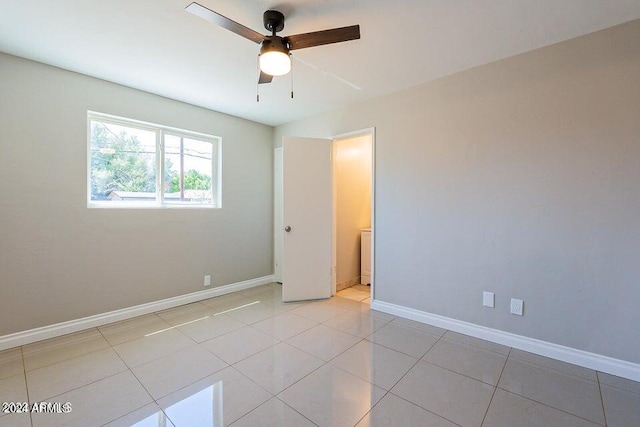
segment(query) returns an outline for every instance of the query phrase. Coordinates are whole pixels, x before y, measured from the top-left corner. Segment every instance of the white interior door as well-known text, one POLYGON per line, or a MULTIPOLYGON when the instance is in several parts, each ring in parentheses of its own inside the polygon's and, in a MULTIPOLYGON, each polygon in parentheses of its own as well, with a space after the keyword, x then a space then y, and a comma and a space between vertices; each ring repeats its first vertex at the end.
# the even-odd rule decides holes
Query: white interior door
POLYGON ((283 220, 284 228, 282 268, 283 276, 283 301, 294 301, 320 299, 331 297, 332 259, 332 186, 331 163, 331 141, 323 139, 284 137, 283 142, 283 220))

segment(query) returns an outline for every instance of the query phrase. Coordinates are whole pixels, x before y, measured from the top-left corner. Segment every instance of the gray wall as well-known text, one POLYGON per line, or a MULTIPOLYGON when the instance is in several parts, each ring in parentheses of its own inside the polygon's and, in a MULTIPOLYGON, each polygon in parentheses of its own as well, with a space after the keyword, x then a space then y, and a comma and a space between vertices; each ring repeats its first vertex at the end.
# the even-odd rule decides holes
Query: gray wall
POLYGON ((212 274, 214 287, 273 274, 272 244, 272 200, 273 128, 0 53, 0 334, 6 334, 202 290, 204 274, 212 274), (86 208, 87 109, 221 136, 223 141, 223 209, 194 209, 136 210, 90 209, 86 208))
POLYGON ((380 300, 633 362, 640 363, 640 308, 640 21, 633 22, 461 73, 395 95, 277 127, 274 140, 277 147, 283 135, 325 137, 376 126, 376 296, 380 300), (509 297, 525 299, 525 317, 509 315, 509 297), (482 308, 482 290, 496 292, 496 309, 482 308))

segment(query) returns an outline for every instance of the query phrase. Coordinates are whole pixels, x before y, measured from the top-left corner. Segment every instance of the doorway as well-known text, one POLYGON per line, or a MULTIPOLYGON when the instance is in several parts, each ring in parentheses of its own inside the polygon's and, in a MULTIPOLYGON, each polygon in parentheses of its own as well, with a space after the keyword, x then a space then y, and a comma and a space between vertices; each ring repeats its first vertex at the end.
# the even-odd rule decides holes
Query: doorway
POLYGON ((370 272, 364 286, 372 297, 374 293, 375 222, 374 216, 375 196, 375 137, 374 128, 340 135, 328 139, 283 137, 282 147, 274 150, 274 272, 277 281, 283 283, 283 300, 289 301, 327 298, 336 294, 337 283, 342 287, 361 286, 361 264, 370 263, 370 272), (342 213, 339 222, 337 204, 343 191, 364 194, 367 201, 356 209, 365 220, 352 221, 348 233, 343 232, 342 213), (359 156, 369 163, 365 173, 358 175, 358 183, 365 183, 360 187, 340 185, 333 171, 346 167, 347 171, 357 168, 348 166, 349 161, 354 161, 359 156), (361 251, 361 239, 362 229, 370 229, 367 234, 371 241, 370 250, 361 251), (350 255, 350 268, 340 263, 343 243, 350 255), (361 138, 368 142, 358 147, 353 140, 361 138), (346 244, 341 241, 347 233, 351 239, 346 244), (361 261, 363 252, 365 261, 361 261))
POLYGON ((373 222, 373 192, 374 141, 373 128, 361 131, 332 137, 332 148, 333 216, 332 220, 333 232, 333 273, 332 278, 333 294, 359 301, 370 302, 372 283, 373 250, 372 246, 373 222))

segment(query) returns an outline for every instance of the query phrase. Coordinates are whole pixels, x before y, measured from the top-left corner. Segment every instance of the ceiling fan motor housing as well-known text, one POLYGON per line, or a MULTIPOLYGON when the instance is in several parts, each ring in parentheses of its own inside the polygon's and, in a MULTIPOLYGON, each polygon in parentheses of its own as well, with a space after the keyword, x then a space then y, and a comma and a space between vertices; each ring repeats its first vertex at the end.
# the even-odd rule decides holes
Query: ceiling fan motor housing
POLYGON ((274 34, 283 30, 284 26, 284 16, 281 12, 274 10, 267 10, 263 15, 263 20, 265 29, 274 34))
POLYGON ((289 44, 285 38, 277 36, 270 36, 264 38, 266 39, 262 42, 260 52, 262 54, 271 51, 275 51, 282 52, 288 55, 290 50, 289 48, 289 44))

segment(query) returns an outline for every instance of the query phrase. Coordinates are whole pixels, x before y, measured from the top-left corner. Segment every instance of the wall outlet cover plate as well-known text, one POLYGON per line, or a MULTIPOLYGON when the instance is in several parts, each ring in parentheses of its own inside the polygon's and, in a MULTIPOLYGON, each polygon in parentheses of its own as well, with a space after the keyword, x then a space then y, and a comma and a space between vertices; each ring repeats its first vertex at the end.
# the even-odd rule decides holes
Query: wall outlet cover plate
POLYGON ((511 306, 510 313, 516 315, 523 316, 523 300, 519 299, 512 298, 511 301, 511 306))

